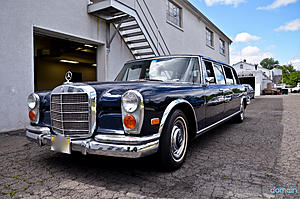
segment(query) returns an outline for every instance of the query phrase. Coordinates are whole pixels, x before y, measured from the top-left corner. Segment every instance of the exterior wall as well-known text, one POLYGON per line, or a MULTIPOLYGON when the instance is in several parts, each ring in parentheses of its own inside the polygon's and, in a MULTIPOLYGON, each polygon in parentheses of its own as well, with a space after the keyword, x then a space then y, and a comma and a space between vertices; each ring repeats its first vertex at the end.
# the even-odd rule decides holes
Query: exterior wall
MULTIPOLYGON (((230 43, 229 39, 222 35, 220 31, 216 29, 216 27, 210 24, 206 18, 200 17, 198 11, 196 11, 191 8, 192 5, 188 3, 184 0, 173 0, 182 10, 182 28, 178 27, 167 21, 166 13, 167 7, 167 0, 145 0, 146 3, 166 43, 172 54, 198 54, 210 57, 224 62, 229 63, 229 47, 230 43), (213 31, 214 35, 214 49, 206 45, 206 27, 213 31), (222 55, 219 51, 219 40, 221 37, 225 42, 225 55, 222 55)), ((152 33, 140 8, 137 3, 133 0, 119 0, 123 3, 130 6, 136 10, 143 21, 150 34, 152 33)), ((143 1, 139 1, 140 5, 152 27, 156 35, 159 35, 159 34, 155 27, 154 23, 152 23, 151 17, 146 8, 143 1)), ((162 43, 162 41, 159 36, 158 37, 159 42, 162 43)))
MULTIPOLYGON (((98 81, 107 80, 113 80, 125 62, 134 58, 117 33, 112 43, 110 51, 107 50, 105 45, 106 35, 106 22, 86 13, 89 0, 55 0, 45 1, 25 0, 23 1, 2 1, 0 9, 0 79, 1 86, 0 91, 1 101, 0 108, 0 112, 5 115, 0 122, 0 132, 18 129, 25 128, 28 123, 27 96, 34 91, 34 48, 33 35, 34 31, 41 31, 50 35, 65 39, 96 44, 98 45, 97 54, 97 77, 98 81)), ((157 24, 160 31, 172 54, 199 54, 223 61, 229 63, 229 41, 226 37, 222 39, 226 42, 226 55, 224 56, 219 53, 219 35, 223 35, 214 26, 207 22, 207 19, 199 16, 192 8, 182 1, 176 1, 179 6, 182 7, 183 27, 179 28, 166 22, 166 6, 167 0, 154 1, 145 0, 157 24), (205 26, 214 31, 214 50, 206 46, 206 39, 205 26)), ((124 0, 125 3, 136 9, 141 16, 141 12, 137 6, 135 0, 124 0)), ((159 35, 152 22, 152 26, 155 30, 154 34, 159 35)), ((145 24, 145 17, 141 17, 145 24)), ((146 18, 150 19, 149 13, 146 18)), ((161 37, 158 42, 162 43, 161 37)), ((111 27, 111 32, 115 29, 111 27)))
POLYGON ((105 22, 92 16, 87 13, 88 0, 66 0, 62 1, 58 0, 45 1, 25 0, 23 1, 2 1, 0 8, 0 69, 0 94, 1 98, 0 111, 4 115, 0 121, 0 131, 8 131, 23 128, 28 124, 27 96, 34 91, 34 59, 33 30, 37 27, 58 32, 61 38, 76 39, 83 41, 88 41, 99 45, 97 52, 97 76, 98 80, 105 80, 105 74, 115 72, 107 69, 109 68, 108 61, 111 66, 115 66, 122 62, 132 58, 126 49, 116 40, 112 46, 111 52, 122 54, 122 56, 117 56, 114 54, 107 55, 104 43, 105 39, 105 22), (107 58, 110 56, 118 57, 119 59, 107 58))
MULTIPOLYGON (((134 58, 133 56, 122 39, 119 34, 116 34, 111 44, 111 48, 107 61, 109 66, 106 80, 111 81, 113 81, 116 77, 117 75, 120 71, 126 61, 133 60, 134 58)), ((115 30, 114 27, 111 27, 111 33, 115 30)))

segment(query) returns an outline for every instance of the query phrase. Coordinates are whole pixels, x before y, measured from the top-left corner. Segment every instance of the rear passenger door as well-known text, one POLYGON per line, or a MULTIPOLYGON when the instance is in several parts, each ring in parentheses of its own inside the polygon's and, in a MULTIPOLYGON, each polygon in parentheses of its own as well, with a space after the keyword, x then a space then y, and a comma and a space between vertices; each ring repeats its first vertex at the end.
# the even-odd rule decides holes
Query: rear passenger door
POLYGON ((231 67, 224 65, 223 64, 223 68, 226 82, 226 89, 223 91, 225 99, 225 105, 224 116, 227 117, 231 115, 236 112, 236 102, 238 98, 239 97, 235 95, 235 81, 234 76, 232 72, 231 67))
POLYGON ((225 78, 223 72, 222 66, 219 64, 212 62, 208 60, 204 60, 203 63, 203 69, 204 80, 206 81, 205 94, 206 98, 205 113, 205 126, 207 127, 215 123, 224 118, 224 100, 223 89, 226 87, 225 82, 225 78))

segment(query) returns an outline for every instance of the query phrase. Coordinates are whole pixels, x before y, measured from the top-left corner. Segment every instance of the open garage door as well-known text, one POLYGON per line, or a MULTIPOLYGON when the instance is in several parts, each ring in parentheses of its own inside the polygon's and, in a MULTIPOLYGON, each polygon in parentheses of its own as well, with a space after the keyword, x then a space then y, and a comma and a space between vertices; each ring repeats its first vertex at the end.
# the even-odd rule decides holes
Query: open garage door
POLYGON ((251 85, 251 86, 255 91, 255 77, 239 77, 240 83, 243 84, 247 84, 251 85))
POLYGON ((34 77, 35 91, 51 90, 57 86, 62 84, 65 80, 65 73, 70 70, 73 74, 72 82, 76 82, 97 81, 97 73, 96 56, 97 46, 95 45, 80 43, 72 41, 57 38, 35 33, 34 36, 34 77))

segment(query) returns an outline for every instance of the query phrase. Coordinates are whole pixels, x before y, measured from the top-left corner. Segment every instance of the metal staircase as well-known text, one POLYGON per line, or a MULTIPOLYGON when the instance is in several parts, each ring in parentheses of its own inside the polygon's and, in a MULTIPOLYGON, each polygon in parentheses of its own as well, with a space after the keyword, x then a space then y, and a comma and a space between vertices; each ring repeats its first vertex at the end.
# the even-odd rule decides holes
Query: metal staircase
MULTIPOLYGON (((158 39, 147 18, 143 10, 142 11, 148 25, 153 33, 152 34, 156 40, 156 46, 145 25, 136 10, 116 0, 102 0, 89 5, 88 6, 88 13, 98 17, 107 21, 107 39, 106 43, 108 48, 109 48, 112 41, 116 34, 119 33, 123 40, 126 44, 133 55, 136 59, 149 57, 162 55, 166 55, 165 51, 168 51, 169 55, 170 53, 163 39, 165 49, 163 49, 161 44, 158 41, 158 39), (115 27, 115 32, 110 36, 110 23, 115 27)), ((141 6, 137 1, 139 8, 142 9, 141 6)), ((152 20, 154 20, 151 14, 150 13, 152 20)), ((150 12, 148 8, 147 8, 148 12, 150 12)), ((154 22, 156 27, 157 27, 156 23, 154 22)), ((162 39, 160 31, 159 33, 162 39)), ((145 6, 147 6, 145 2, 145 6)))

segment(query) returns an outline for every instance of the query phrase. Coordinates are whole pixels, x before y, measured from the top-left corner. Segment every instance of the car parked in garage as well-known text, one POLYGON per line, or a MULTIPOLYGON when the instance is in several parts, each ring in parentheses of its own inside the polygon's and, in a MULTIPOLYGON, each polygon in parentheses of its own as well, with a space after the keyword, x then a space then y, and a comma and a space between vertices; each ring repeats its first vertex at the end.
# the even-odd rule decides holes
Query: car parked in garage
POLYGON ((136 158, 157 153, 162 166, 167 169, 175 169, 181 166, 186 158, 187 146, 191 140, 230 119, 240 122, 244 121, 244 114, 247 103, 247 94, 244 86, 240 85, 235 70, 227 64, 202 56, 180 56, 157 57, 127 62, 113 82, 101 82, 71 83, 71 72, 66 73, 67 82, 51 91, 32 93, 28 98, 30 125, 27 129, 26 135, 30 139, 36 141, 41 145, 49 145, 51 150, 69 154, 73 151, 79 151, 83 154, 93 154, 132 158, 136 158))

